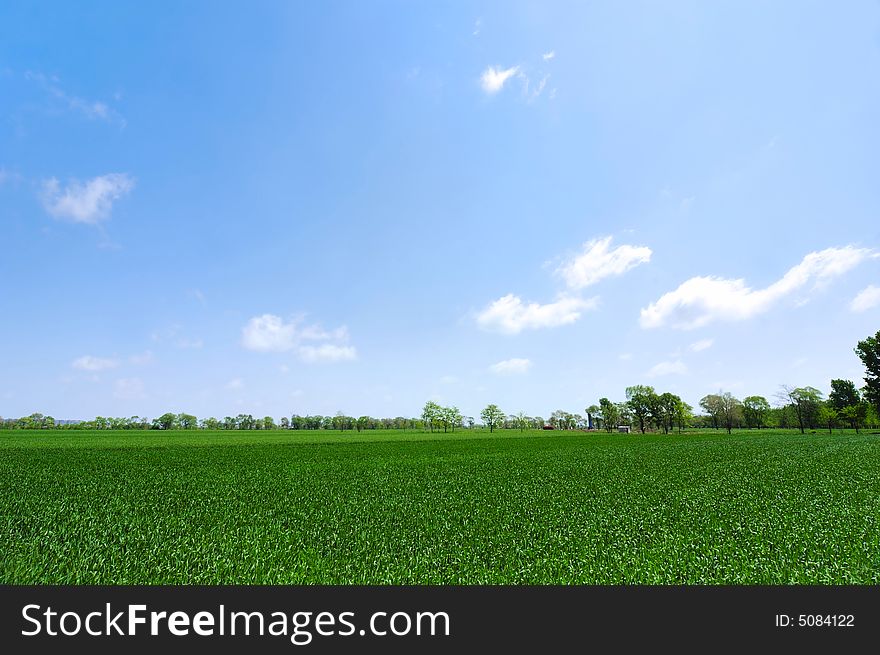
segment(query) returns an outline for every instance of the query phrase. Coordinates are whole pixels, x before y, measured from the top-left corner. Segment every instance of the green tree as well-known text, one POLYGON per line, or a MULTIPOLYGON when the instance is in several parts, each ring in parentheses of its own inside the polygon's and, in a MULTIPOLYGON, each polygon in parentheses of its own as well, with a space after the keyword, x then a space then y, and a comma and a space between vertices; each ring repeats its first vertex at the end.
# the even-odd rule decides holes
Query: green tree
POLYGON ((178 426, 182 429, 194 429, 198 427, 198 421, 196 416, 183 413, 179 413, 176 418, 178 426))
POLYGON ((837 421, 839 414, 829 402, 821 402, 818 407, 818 419, 820 423, 828 428, 829 434, 832 434, 832 430, 837 421))
POLYGON ((679 398, 678 403, 675 409, 675 417, 678 428, 678 433, 681 434, 683 428, 688 427, 693 418, 693 407, 679 398))
POLYGON ((729 392, 725 392, 719 395, 719 399, 720 418, 724 427, 727 429, 727 433, 730 434, 733 427, 737 425, 742 416, 742 403, 729 392))
POLYGON ((626 388, 626 402, 629 409, 632 414, 638 422, 640 431, 645 434, 646 422, 652 417, 652 411, 656 406, 656 394, 653 387, 645 385, 635 385, 626 388))
POLYGON ((620 423, 620 414, 616 405, 607 398, 602 397, 599 401, 599 407, 605 429, 610 432, 620 423))
POLYGON ((490 433, 494 432, 495 428, 503 424, 505 418, 505 414, 495 404, 491 404, 482 410, 480 415, 483 422, 490 429, 490 433))
POLYGON ((806 426, 812 428, 815 424, 818 417, 818 412, 819 404, 822 399, 822 394, 819 390, 809 386, 795 388, 788 385, 783 385, 780 393, 780 397, 789 401, 795 413, 800 431, 803 435, 806 426))
POLYGON ((764 427, 766 420, 771 408, 767 399, 762 396, 748 396, 742 400, 743 410, 743 417, 747 427, 751 429, 755 427, 759 429, 764 427))
POLYGON ((713 428, 718 429, 721 424, 721 417, 722 411, 720 394, 710 394, 703 397, 699 402, 700 407, 707 413, 711 420, 713 428))
POLYGON ((159 429, 168 430, 174 429, 177 425, 178 417, 174 414, 169 412, 162 415, 155 420, 157 424, 159 429))
POLYGON ((880 330, 875 335, 858 342, 855 351, 861 360, 866 369, 864 397, 873 407, 876 413, 880 414, 880 330))
POLYGON ((423 408, 421 418, 425 425, 433 432, 435 423, 439 422, 442 408, 436 402, 428 401, 423 408))

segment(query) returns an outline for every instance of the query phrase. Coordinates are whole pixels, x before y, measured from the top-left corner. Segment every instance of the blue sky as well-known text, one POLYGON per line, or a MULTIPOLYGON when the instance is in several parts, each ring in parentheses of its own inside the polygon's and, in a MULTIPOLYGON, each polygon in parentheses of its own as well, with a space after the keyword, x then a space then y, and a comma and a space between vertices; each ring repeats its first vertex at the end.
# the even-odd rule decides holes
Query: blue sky
POLYGON ((64 419, 185 411, 200 415, 322 413, 416 416, 427 399, 455 405, 473 417, 488 403, 545 417, 557 408, 577 413, 603 396, 622 401, 625 386, 642 383, 678 393, 691 404, 717 390, 772 397, 782 383, 828 390, 831 377, 862 378, 854 343, 880 329, 880 160, 880 9, 876 3, 482 3, 207 3, 18 3, 0 6, 0 286, 5 314, 0 326, 0 416, 21 416, 38 410, 64 419))

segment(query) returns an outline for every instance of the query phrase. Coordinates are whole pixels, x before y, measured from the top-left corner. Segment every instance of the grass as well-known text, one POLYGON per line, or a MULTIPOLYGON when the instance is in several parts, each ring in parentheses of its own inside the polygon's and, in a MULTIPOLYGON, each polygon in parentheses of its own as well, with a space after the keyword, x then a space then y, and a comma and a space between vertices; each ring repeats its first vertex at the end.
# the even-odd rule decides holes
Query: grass
POLYGON ((435 434, 388 432, 353 434, 294 432, 237 433, 0 432, 0 583, 117 584, 200 583, 464 584, 527 583, 880 584, 880 436, 871 434, 719 433, 680 436, 520 432, 435 434))

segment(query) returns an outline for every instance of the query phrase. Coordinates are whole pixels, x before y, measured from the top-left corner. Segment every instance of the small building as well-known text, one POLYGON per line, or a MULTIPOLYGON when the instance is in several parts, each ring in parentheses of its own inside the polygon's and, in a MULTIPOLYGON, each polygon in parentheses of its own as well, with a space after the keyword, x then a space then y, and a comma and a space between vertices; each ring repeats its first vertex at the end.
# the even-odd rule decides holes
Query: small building
POLYGON ((542 428, 544 430, 553 430, 556 428, 553 426, 548 424, 544 424, 542 428))
POLYGON ((628 425, 619 425, 617 429, 619 433, 630 433, 632 428, 628 425))

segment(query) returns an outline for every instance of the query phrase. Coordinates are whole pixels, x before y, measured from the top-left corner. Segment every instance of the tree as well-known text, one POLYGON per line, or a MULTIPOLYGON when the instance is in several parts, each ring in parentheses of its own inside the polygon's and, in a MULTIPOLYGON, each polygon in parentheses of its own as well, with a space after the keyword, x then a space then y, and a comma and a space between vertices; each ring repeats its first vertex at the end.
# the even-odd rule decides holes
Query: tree
POLYGON ((599 406, 602 419, 606 431, 611 432, 620 421, 620 414, 616 405, 607 398, 602 397, 599 401, 599 406))
POLYGON ((700 407, 708 414, 715 429, 718 429, 720 425, 721 413, 721 398, 720 394, 709 394, 701 399, 699 402, 700 407))
POLYGON ((283 416, 280 420, 280 427, 285 430, 290 429, 290 421, 287 416, 283 416))
POLYGON ((659 425, 663 430, 666 435, 670 432, 675 423, 679 406, 684 403, 680 397, 669 392, 664 392, 654 400, 654 408, 653 413, 659 425))
POLYGON ((679 398, 677 406, 675 410, 675 417, 678 428, 678 433, 681 434, 683 428, 688 426, 692 420, 693 416, 693 409, 690 405, 679 398))
POLYGON ((854 382, 850 380, 838 379, 831 379, 831 392, 828 398, 828 403, 838 412, 842 411, 848 406, 853 406, 861 403, 861 396, 854 382))
POLYGON ((181 413, 177 415, 177 423, 181 429, 194 429, 198 427, 198 422, 197 417, 185 413, 181 413))
POLYGON ((794 388, 789 385, 782 385, 781 390, 778 396, 784 400, 787 399, 793 407, 801 433, 803 434, 805 426, 813 427, 817 418, 819 403, 822 399, 822 394, 819 390, 809 386, 805 387, 794 388))
POLYGON ((646 421, 651 417, 652 410, 656 405, 656 394, 653 387, 644 385, 636 385, 626 388, 627 405, 639 424, 640 431, 644 434, 646 421))
POLYGON ((725 392, 719 395, 719 402, 720 418, 729 435, 731 433, 732 427, 737 424, 742 415, 742 403, 729 392, 725 392))
POLYGON ((751 429, 752 427, 763 428, 765 423, 766 418, 771 409, 768 401, 762 396, 748 396, 742 400, 743 412, 743 416, 747 427, 751 429))
POLYGON ((482 410, 480 415, 483 422, 490 429, 490 433, 494 432, 494 428, 504 423, 505 414, 495 404, 491 404, 482 410))
POLYGON ((435 422, 440 420, 442 408, 436 403, 432 401, 428 401, 424 406, 421 418, 429 428, 432 433, 433 431, 435 422))
POLYGON ((515 415, 514 420, 514 424, 521 432, 530 427, 531 420, 522 410, 515 415))
POLYGON ((157 425, 158 429, 168 430, 172 429, 176 427, 178 418, 175 414, 171 413, 166 413, 156 419, 155 419, 154 423, 157 425))
POLYGON ((818 418, 819 422, 827 427, 830 435, 831 434, 838 417, 838 412, 831 406, 829 402, 824 402, 819 404, 818 413, 818 418))
POLYGON ((865 400, 872 404, 876 412, 880 415, 880 330, 875 335, 858 342, 855 351, 861 360, 866 369, 864 396, 865 400))

